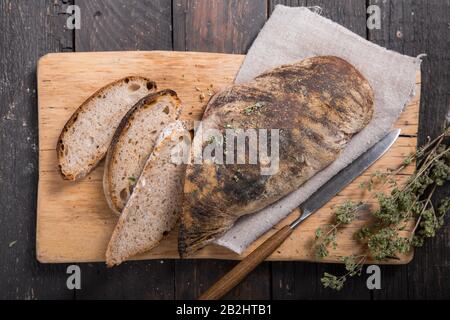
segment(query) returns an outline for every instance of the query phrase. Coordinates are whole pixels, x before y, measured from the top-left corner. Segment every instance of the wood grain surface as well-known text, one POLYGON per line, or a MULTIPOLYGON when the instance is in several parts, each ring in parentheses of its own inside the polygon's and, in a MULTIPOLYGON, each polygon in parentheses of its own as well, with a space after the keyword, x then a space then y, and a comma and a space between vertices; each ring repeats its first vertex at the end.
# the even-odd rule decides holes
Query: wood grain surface
MULTIPOLYGON (((212 7, 207 3, 212 0, 166 0, 158 7, 152 7, 152 13, 137 13, 133 8, 148 9, 151 4, 140 6, 141 0, 0 0, 0 164, 0 299, 194 299, 234 266, 234 261, 218 260, 153 260, 129 262, 109 270, 101 263, 78 264, 82 272, 82 290, 68 290, 66 286, 66 264, 39 264, 35 255, 36 203, 38 172, 38 150, 36 65, 39 58, 49 52, 65 52, 99 50, 167 50, 167 44, 178 50, 245 53, 258 32, 253 17, 262 17, 257 24, 262 24, 277 3, 295 6, 302 5, 316 5, 319 1, 307 0, 269 0, 253 5, 254 0, 241 0, 239 6, 227 6, 228 0, 213 0, 218 4, 212 7), (69 31, 65 26, 67 17, 66 8, 73 3, 82 6, 82 29, 69 31), (219 15, 229 16, 208 33, 201 33, 184 19, 195 15, 194 5, 211 7, 194 16, 200 26, 215 22, 219 15), (171 6, 168 22, 172 32, 166 32, 166 20, 152 19, 171 6), (131 26, 151 23, 152 34, 131 26), (106 17, 110 17, 92 34, 99 17, 106 17), (90 38, 90 44, 85 46, 81 40, 90 38), (180 45, 175 43, 175 39, 184 39, 180 45)), ((373 42, 412 56, 428 53, 422 65, 422 87, 420 109, 419 144, 438 133, 449 107, 450 66, 448 36, 449 0, 324 0, 319 2, 325 15, 373 42), (365 23, 366 8, 373 3, 381 7, 381 29, 368 30, 365 23)), ((350 279, 342 291, 337 292, 322 287, 319 280, 324 272, 341 274, 344 270, 340 265, 285 261, 263 263, 244 281, 224 298, 231 299, 450 299, 450 257, 449 226, 448 221, 443 230, 423 248, 416 250, 414 260, 405 266, 381 266, 382 289, 373 291, 366 288, 366 274, 350 279)), ((450 193, 450 189, 447 184, 437 192, 435 201, 450 193)))
POLYGON ((0 226, 0 298, 34 299, 38 297, 43 299, 55 297, 69 299, 74 297, 74 292, 67 290, 65 284, 65 265, 56 265, 45 267, 37 262, 35 253, 36 195, 38 176, 38 133, 36 63, 40 57, 48 52, 67 50, 72 44, 71 34, 60 27, 66 19, 58 14, 66 9, 66 4, 49 1, 0 1, 0 154, 0 226), (46 31, 38 37, 36 32, 46 31))
MULTIPOLYGON (((62 180, 59 176, 55 154, 55 146, 61 129, 74 110, 97 89, 112 81, 130 75, 146 76, 157 82, 160 89, 171 88, 177 92, 183 103, 182 119, 200 120, 206 103, 200 97, 201 93, 207 96, 210 91, 219 91, 232 83, 244 57, 239 55, 208 53, 151 51, 147 52, 119 52, 50 54, 41 59, 38 66, 39 138, 39 151, 40 157, 37 220, 37 256, 39 261, 47 263, 103 261, 106 248, 117 219, 109 210, 104 198, 102 186, 103 166, 101 165, 85 179, 75 183, 62 180)), ((320 210, 306 221, 269 259, 274 260, 301 260, 314 261, 311 243, 316 228, 331 222, 333 206, 347 199, 358 201, 369 197, 357 187, 376 170, 393 169, 401 164, 403 158, 415 149, 419 107, 420 75, 418 75, 416 90, 418 94, 404 112, 397 124, 407 136, 401 137, 384 156, 320 210)), ((358 221, 343 229, 338 238, 338 247, 324 262, 339 262, 341 256, 360 253, 361 248, 352 236, 355 230, 368 222, 368 216, 362 216, 358 221)), ((178 258, 177 247, 177 232, 175 231, 155 249, 136 259, 153 259, 178 258)), ((249 250, 240 256, 218 246, 209 246, 196 254, 193 258, 240 259, 248 254, 249 250)), ((413 255, 408 255, 398 260, 393 260, 388 263, 400 264, 409 262, 413 255)), ((295 217, 298 213, 293 212, 279 227, 295 217)), ((252 251, 270 232, 250 247, 252 251)), ((404 172, 404 179, 413 171, 412 166, 404 172)))

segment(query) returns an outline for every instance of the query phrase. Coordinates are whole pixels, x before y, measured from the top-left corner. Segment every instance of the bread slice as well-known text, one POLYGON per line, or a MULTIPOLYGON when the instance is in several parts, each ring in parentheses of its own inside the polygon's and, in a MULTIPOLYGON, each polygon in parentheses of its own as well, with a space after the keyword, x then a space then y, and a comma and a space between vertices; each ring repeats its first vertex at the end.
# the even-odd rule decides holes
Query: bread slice
POLYGON ((107 154, 104 172, 103 185, 106 199, 110 207, 116 214, 120 214, 132 192, 134 186, 145 164, 147 159, 152 152, 158 137, 166 126, 177 119, 179 114, 181 104, 175 92, 171 90, 164 90, 148 96, 139 101, 126 115, 122 120, 114 135, 112 142, 107 154))
POLYGON ((124 115, 141 99, 145 96, 156 91, 156 83, 144 77, 134 76, 130 76, 114 82, 100 89, 85 101, 74 113, 65 125, 60 135, 56 148, 60 171, 64 179, 69 180, 76 180, 82 178, 95 168, 105 155, 113 137, 115 131, 124 115))
POLYGON ((175 225, 178 219, 181 208, 182 195, 186 165, 186 155, 189 156, 190 138, 189 133, 182 121, 176 121, 168 126, 161 135, 138 180, 133 192, 120 217, 108 246, 106 254, 106 262, 108 266, 117 265, 135 255, 153 249, 175 225), (183 162, 172 156, 179 154, 183 149, 183 162), (180 144, 180 140, 184 140, 185 144, 180 144))

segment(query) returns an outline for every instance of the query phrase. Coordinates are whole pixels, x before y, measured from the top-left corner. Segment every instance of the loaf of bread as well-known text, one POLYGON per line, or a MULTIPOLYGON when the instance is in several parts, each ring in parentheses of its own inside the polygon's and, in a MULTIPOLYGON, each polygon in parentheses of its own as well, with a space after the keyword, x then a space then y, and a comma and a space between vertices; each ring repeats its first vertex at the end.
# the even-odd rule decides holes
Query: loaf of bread
POLYGON ((167 89, 147 96, 140 100, 125 116, 120 123, 114 135, 106 157, 103 182, 104 193, 107 201, 113 212, 119 215, 132 192, 134 186, 137 181, 148 158, 152 152, 156 142, 162 131, 168 124, 176 120, 180 112, 181 103, 174 91, 167 89))
POLYGON ((126 113, 142 98, 147 95, 156 91, 156 84, 148 79, 136 76, 124 78, 114 82, 100 89, 86 100, 73 114, 64 127, 60 135, 56 148, 60 171, 63 178, 69 180, 75 180, 80 179, 87 175, 104 157, 110 144, 117 127, 126 113))
POLYGON ((190 134, 185 124, 179 120, 170 124, 164 129, 136 184, 135 188, 120 217, 108 246, 106 256, 107 266, 117 265, 135 255, 149 250, 156 246, 175 225, 180 215, 186 165, 186 161, 182 151, 175 152, 181 141, 186 147, 184 151, 185 155, 189 153, 189 144, 184 141, 190 141, 190 134), (181 158, 171 158, 177 155, 181 158))
MULTIPOLYGON (((225 130, 230 128, 279 130, 279 156, 278 171, 273 174, 262 174, 263 165, 259 160, 257 164, 223 164, 205 163, 188 165, 184 188, 184 199, 179 236, 179 251, 181 256, 186 256, 205 246, 229 230, 237 219, 244 215, 256 212, 273 203, 298 188, 310 178, 335 160, 351 138, 368 124, 372 118, 374 95, 368 82, 357 69, 341 58, 330 56, 321 56, 306 59, 294 64, 282 66, 262 74, 249 83, 233 86, 213 97, 209 102, 202 121, 203 130, 216 129, 225 135, 225 130)), ((208 145, 208 141, 203 143, 203 151, 208 145)))

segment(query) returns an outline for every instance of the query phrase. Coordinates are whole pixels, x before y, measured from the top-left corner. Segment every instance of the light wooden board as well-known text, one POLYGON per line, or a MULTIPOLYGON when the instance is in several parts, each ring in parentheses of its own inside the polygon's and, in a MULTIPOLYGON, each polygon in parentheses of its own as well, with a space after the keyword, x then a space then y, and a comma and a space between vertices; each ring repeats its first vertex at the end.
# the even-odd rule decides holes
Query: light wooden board
MULTIPOLYGON (((207 97, 210 86, 217 91, 232 83, 244 57, 239 55, 208 53, 151 51, 147 52, 109 52, 49 54, 40 59, 38 66, 39 144, 39 174, 36 247, 38 260, 44 263, 85 262, 104 261, 105 250, 117 219, 110 211, 104 198, 101 181, 103 169, 103 163, 84 180, 75 183, 62 180, 58 173, 55 148, 59 134, 65 123, 76 108, 97 89, 114 80, 130 75, 141 75, 155 80, 160 89, 171 88, 177 92, 184 104, 183 119, 200 119, 205 103, 199 97, 202 91, 207 97)), ((367 179, 373 171, 398 167, 404 157, 415 150, 420 96, 420 73, 417 74, 416 95, 401 116, 396 125, 402 129, 402 136, 389 151, 360 177, 347 187, 318 212, 306 220, 268 260, 294 260, 315 261, 311 247, 315 228, 331 222, 331 206, 347 199, 362 200, 369 195, 357 186, 367 179)), ((352 237, 354 231, 368 222, 368 218, 363 216, 338 233, 338 246, 324 262, 339 262, 339 256, 360 253, 362 248, 352 237)), ((222 247, 211 245, 198 252, 193 258, 240 259, 246 255, 277 229, 297 216, 299 212, 294 212, 253 244, 243 255, 238 255, 222 247)), ((178 258, 176 238, 178 233, 175 229, 158 247, 135 259, 155 259, 178 258)), ((413 258, 412 253, 387 263, 398 264, 407 263, 413 258)), ((412 166, 405 171, 404 180, 414 170, 412 166)))

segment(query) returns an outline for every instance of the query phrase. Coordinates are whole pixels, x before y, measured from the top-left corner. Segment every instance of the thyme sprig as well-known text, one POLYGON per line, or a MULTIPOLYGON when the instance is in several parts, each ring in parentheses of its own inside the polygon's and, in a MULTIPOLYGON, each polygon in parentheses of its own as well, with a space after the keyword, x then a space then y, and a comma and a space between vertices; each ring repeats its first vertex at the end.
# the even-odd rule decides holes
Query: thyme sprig
POLYGON ((345 201, 344 203, 339 205, 335 207, 334 216, 334 222, 325 228, 317 228, 315 232, 315 237, 314 250, 316 258, 319 259, 324 258, 329 255, 328 247, 331 246, 336 250, 337 244, 336 240, 338 228, 344 225, 348 224, 352 222, 356 219, 358 214, 366 205, 360 202, 356 204, 351 201, 345 201))
MULTIPOLYGON (((436 233, 444 224, 445 215, 450 211, 450 198, 444 198, 435 210, 432 199, 437 188, 450 181, 450 147, 444 143, 445 138, 450 136, 450 128, 447 127, 441 135, 425 144, 414 153, 407 156, 398 168, 384 172, 374 172, 368 181, 359 186, 368 190, 371 194, 371 199, 377 203, 376 209, 370 212, 373 222, 359 229, 353 236, 363 245, 364 253, 356 257, 350 256, 341 258, 345 265, 346 273, 342 276, 336 276, 326 272, 320 281, 326 287, 337 290, 342 289, 346 280, 350 277, 360 273, 364 263, 369 259, 377 261, 384 261, 388 259, 399 259, 399 255, 407 253, 414 247, 421 247, 427 238, 434 237, 436 233), (398 176, 403 170, 414 162, 416 163, 416 170, 401 187, 398 183, 398 176), (409 226, 413 226, 407 237, 403 233, 409 226), (383 192, 387 183, 391 192, 383 192)), ((315 248, 316 258, 321 259, 329 255, 329 246, 337 247, 336 237, 338 229, 353 221, 356 217, 352 215, 345 214, 345 210, 356 213, 359 211, 350 210, 356 206, 349 201, 346 202, 334 211, 334 223, 328 227, 328 231, 323 234, 321 227, 316 231, 315 248)))
POLYGON ((348 277, 352 277, 356 275, 360 275, 362 271, 362 267, 367 259, 367 256, 363 255, 356 256, 352 255, 353 256, 342 257, 341 260, 344 264, 346 272, 343 276, 336 276, 329 273, 325 272, 321 280, 322 285, 326 288, 330 288, 338 291, 342 289, 348 277))
POLYGON ((244 114, 249 115, 255 113, 259 113, 263 107, 264 108, 266 105, 266 103, 264 102, 257 102, 254 104, 249 106, 244 109, 244 114))

